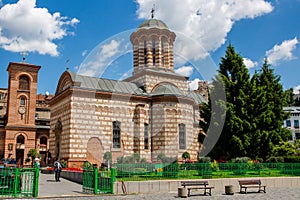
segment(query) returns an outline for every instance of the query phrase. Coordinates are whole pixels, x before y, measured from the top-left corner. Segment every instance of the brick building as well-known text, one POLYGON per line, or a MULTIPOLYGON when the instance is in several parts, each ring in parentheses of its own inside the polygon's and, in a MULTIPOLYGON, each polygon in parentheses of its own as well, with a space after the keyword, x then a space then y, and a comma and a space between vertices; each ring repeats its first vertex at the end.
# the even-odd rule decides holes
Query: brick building
MULTIPOLYGON (((117 157, 128 156, 137 153, 151 163, 157 161, 157 155, 162 153, 169 157, 176 157, 180 158, 183 152, 188 151, 192 160, 196 160, 201 147, 201 143, 205 134, 199 125, 200 116, 199 111, 201 103, 206 101, 207 95, 204 90, 188 91, 188 78, 174 72, 173 46, 176 36, 174 32, 170 31, 164 22, 156 19, 151 19, 143 22, 131 35, 130 39, 133 46, 133 72, 132 76, 122 81, 91 77, 79 75, 67 70, 60 77, 54 98, 50 102, 51 111, 50 134, 50 151, 54 157, 68 161, 68 165, 80 167, 87 160, 93 163, 100 164, 104 161, 103 156, 105 152, 112 152, 114 163, 117 157)), ((204 81, 200 86, 208 88, 204 81)))
POLYGON ((49 146, 50 113, 50 111, 48 104, 50 97, 36 94, 37 90, 38 72, 41 67, 23 62, 22 63, 10 62, 7 69, 9 77, 8 84, 8 89, 4 88, 0 89, 0 159, 6 158, 15 159, 20 164, 26 164, 25 160, 30 149, 37 149, 41 156, 41 164, 45 164, 47 153, 49 146))

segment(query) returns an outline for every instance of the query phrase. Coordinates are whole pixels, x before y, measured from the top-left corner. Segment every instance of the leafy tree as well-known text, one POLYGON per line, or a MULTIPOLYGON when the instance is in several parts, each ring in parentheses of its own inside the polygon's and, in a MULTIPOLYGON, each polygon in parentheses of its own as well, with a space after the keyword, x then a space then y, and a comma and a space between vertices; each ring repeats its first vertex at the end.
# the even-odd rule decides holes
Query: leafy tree
POLYGON ((35 158, 41 157, 40 156, 40 155, 36 149, 30 149, 28 153, 27 152, 27 157, 30 158, 31 158, 31 164, 33 167, 33 165, 35 158))
POLYGON ((106 162, 107 166, 110 166, 110 164, 112 160, 112 153, 110 152, 105 152, 103 158, 106 162))
POLYGON ((292 156, 296 154, 296 147, 294 145, 287 141, 286 142, 282 141, 277 145, 275 145, 273 153, 274 156, 292 156))

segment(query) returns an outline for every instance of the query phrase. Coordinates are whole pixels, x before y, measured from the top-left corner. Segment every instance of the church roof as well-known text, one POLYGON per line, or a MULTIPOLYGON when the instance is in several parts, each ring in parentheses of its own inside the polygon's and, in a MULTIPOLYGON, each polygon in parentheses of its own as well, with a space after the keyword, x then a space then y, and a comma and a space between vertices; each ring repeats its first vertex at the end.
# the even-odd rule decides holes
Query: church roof
POLYGON ((103 78, 99 78, 81 75, 79 75, 71 71, 67 70, 63 74, 60 79, 57 90, 56 94, 58 94, 64 90, 70 87, 77 88, 106 92, 135 95, 150 96, 148 97, 155 96, 177 96, 186 97, 190 98, 194 100, 196 104, 200 104, 207 101, 205 99, 200 93, 196 92, 191 92, 187 95, 182 92, 177 86, 167 82, 159 84, 151 93, 147 93, 143 90, 136 84, 131 82, 114 80, 107 79, 103 78))
POLYGON ((74 72, 68 71, 72 77, 72 81, 78 83, 74 85, 76 85, 81 88, 90 89, 108 92, 120 93, 131 94, 144 95, 144 91, 142 89, 138 88, 136 84, 128 82, 113 80, 101 78, 92 77, 80 75, 78 75, 74 72))
POLYGON ((152 94, 153 96, 160 95, 173 95, 184 96, 184 95, 181 90, 174 85, 168 84, 162 84, 160 85, 154 89, 154 90, 152 94))
POLYGON ((206 103, 207 103, 206 99, 198 92, 193 91, 191 92, 187 95, 187 96, 194 99, 194 100, 197 104, 206 103))
POLYGON ((152 19, 154 18, 147 20, 146 20, 141 24, 140 25, 138 28, 139 29, 144 29, 155 28, 164 29, 168 29, 167 25, 162 21, 157 19, 152 19))

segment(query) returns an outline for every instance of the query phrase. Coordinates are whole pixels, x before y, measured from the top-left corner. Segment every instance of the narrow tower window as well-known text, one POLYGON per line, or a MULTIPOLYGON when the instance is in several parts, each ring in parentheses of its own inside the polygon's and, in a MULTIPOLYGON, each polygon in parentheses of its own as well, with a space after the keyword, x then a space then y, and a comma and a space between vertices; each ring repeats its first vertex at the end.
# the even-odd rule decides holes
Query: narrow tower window
POLYGON ((148 124, 145 123, 144 126, 144 149, 149 149, 149 145, 148 142, 149 144, 149 139, 148 139, 149 137, 148 133, 149 135, 148 130, 148 124))
POLYGON ((26 98, 23 96, 21 96, 20 101, 20 106, 25 106, 26 102, 26 98))
POLYGON ((164 61, 164 42, 162 39, 161 44, 161 60, 163 66, 165 62, 164 61))
POLYGON ((121 138, 120 131, 121 131, 120 127, 121 123, 118 121, 114 121, 113 124, 113 148, 120 148, 121 146, 121 138))
POLYGON ((183 123, 179 124, 179 149, 185 149, 186 147, 186 137, 185 128, 185 124, 181 124, 183 123))
POLYGON ((145 39, 144 44, 144 63, 146 66, 147 62, 147 44, 145 39))
POLYGON ((153 64, 154 66, 156 63, 156 50, 155 45, 155 41, 153 38, 152 43, 152 50, 153 64))

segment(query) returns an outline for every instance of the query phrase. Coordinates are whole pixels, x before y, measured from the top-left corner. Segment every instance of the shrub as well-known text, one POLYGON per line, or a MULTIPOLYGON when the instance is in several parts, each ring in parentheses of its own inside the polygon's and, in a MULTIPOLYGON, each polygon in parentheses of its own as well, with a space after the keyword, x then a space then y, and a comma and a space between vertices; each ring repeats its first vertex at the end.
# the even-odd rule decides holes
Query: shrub
POLYGON ((184 152, 182 155, 182 157, 184 160, 189 159, 190 159, 190 154, 188 152, 184 152))
POLYGON ((198 157, 198 162, 201 163, 210 163, 211 162, 211 158, 209 157, 198 157))
POLYGON ((271 163, 283 163, 284 162, 284 158, 282 157, 278 157, 273 156, 269 157, 266 161, 266 162, 271 163))
POLYGON ((285 163, 300 163, 300 156, 287 156, 283 158, 285 163))

